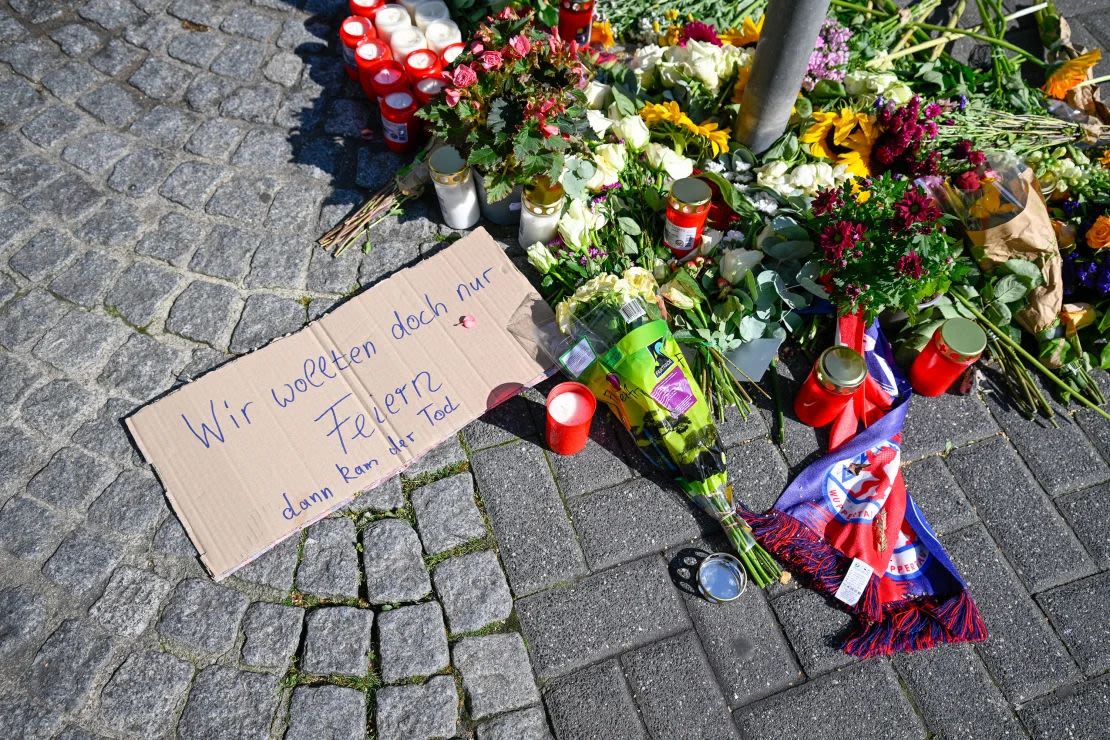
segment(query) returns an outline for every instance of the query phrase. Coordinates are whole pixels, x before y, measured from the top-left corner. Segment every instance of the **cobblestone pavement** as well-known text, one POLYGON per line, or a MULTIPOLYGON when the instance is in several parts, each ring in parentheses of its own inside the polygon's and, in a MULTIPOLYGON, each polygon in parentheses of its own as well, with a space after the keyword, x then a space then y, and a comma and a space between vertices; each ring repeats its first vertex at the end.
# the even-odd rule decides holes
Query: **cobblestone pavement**
MULTIPOLYGON (((719 547, 710 527, 675 494, 650 479, 611 423, 600 423, 586 452, 570 460, 550 455, 540 447, 542 388, 512 400, 396 478, 218 585, 206 577, 154 477, 133 449, 117 420, 170 388, 305 323, 362 287, 422 257, 448 233, 426 200, 377 228, 369 256, 355 250, 337 261, 312 249, 312 239, 389 178, 400 160, 359 135, 370 112, 328 47, 343 1, 6 0, 0 8, 0 468, 0 737, 366 737, 590 738, 799 737, 1097 737, 1110 724, 1110 536, 1110 426, 1081 413, 1050 429, 1024 422, 991 395, 914 402, 907 429, 908 481, 968 580, 993 636, 986 644, 858 664, 832 647, 846 620, 810 591, 784 587, 716 607, 679 591, 671 578, 689 547, 719 547)), ((765 506, 819 446, 812 431, 791 423, 784 446, 771 444, 763 410, 724 426, 734 481, 752 506, 765 506)), ((1081 43, 1109 42, 1101 2, 1061 1, 1081 43)), ((519 247, 501 232, 506 248, 519 261, 519 247)))

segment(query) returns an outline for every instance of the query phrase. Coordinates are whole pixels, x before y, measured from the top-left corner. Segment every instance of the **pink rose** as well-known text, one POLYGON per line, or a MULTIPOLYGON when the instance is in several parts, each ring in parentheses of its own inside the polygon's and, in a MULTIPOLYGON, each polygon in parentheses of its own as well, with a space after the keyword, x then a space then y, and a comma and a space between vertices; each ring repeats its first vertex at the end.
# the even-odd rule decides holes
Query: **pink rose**
POLYGON ((452 83, 459 88, 465 88, 477 82, 478 77, 472 66, 465 64, 460 64, 452 72, 452 83))
POLYGON ((445 88, 445 98, 448 106, 452 108, 456 106, 462 96, 462 91, 456 88, 445 88))
POLYGON ((531 49, 531 44, 528 38, 523 35, 518 35, 510 38, 509 45, 516 54, 516 55, 522 58, 528 55, 531 49))
POLYGON ((502 64, 503 60, 502 53, 495 51, 485 51, 479 56, 479 60, 481 63, 484 70, 489 71, 498 69, 502 64))
POLYGON ((471 42, 469 51, 473 54, 477 55, 484 51, 485 47, 481 40, 476 40, 471 42))

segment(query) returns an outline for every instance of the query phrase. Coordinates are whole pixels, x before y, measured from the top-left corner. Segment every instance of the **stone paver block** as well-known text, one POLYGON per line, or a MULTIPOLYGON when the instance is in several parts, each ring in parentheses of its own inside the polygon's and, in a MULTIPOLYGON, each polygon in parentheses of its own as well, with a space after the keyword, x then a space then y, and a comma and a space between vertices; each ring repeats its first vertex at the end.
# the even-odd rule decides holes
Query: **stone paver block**
POLYGON ((90 251, 82 255, 67 269, 58 276, 49 286, 52 292, 67 300, 89 309, 98 305, 103 299, 120 270, 120 262, 113 257, 98 251, 90 251))
POLYGON ((824 673, 852 662, 852 657, 839 648, 854 624, 851 616, 833 606, 821 595, 809 589, 801 589, 775 599, 772 604, 802 666, 808 675, 813 676, 824 673))
POLYGON ((448 642, 441 607, 433 601, 425 603, 382 612, 378 618, 378 626, 382 677, 388 683, 393 683, 409 678, 437 674, 449 666, 448 642))
POLYGON ((384 512, 403 508, 405 504, 400 476, 395 476, 380 483, 374 488, 358 494, 347 508, 352 511, 371 511, 384 512))
POLYGON ((355 548, 355 524, 351 519, 341 517, 322 520, 308 528, 303 547, 303 557, 297 571, 296 582, 299 590, 324 598, 357 598, 359 585, 358 554, 355 548))
MULTIPOLYGON (((246 286, 252 288, 272 288, 297 289, 303 286, 304 282, 305 267, 309 259, 310 247, 298 241, 279 238, 264 238, 253 256, 246 286)), ((304 310, 301 306, 301 322, 304 322, 304 310)), ((311 251, 323 251, 317 249, 311 251)))
POLYGON ((52 582, 62 587, 70 594, 77 595, 101 586, 124 555, 123 549, 117 543, 84 529, 79 529, 66 537, 42 569, 43 574, 52 582))
POLYGON ((575 535, 541 450, 527 443, 519 443, 479 452, 470 462, 503 557, 510 582, 518 597, 584 573, 586 569, 575 535))
POLYGON ((418 528, 425 552, 431 555, 440 553, 486 535, 485 523, 474 499, 473 479, 469 473, 461 473, 426 485, 413 492, 412 501, 417 517, 418 528))
POLYGON ((690 623, 683 605, 667 574, 665 566, 656 555, 586 577, 571 585, 552 589, 517 601, 516 608, 539 678, 549 678, 563 674, 592 662, 638 647, 689 628, 690 623))
MULTIPOLYGON (((118 83, 113 81, 78 98, 78 105, 108 126, 119 129, 128 126, 138 118, 141 108, 137 101, 136 96, 118 83)), ((108 54, 121 49, 115 44, 110 44, 98 57, 106 60, 108 54)), ((95 56, 92 63, 96 66, 95 56)), ((109 70, 105 74, 113 74, 109 70)))
POLYGON ((449 676, 435 676, 422 685, 411 685, 379 688, 375 693, 377 734, 380 740, 428 740, 455 736, 458 722, 458 697, 454 681, 449 676))
POLYGON ((140 216, 135 206, 119 199, 112 199, 104 202, 91 217, 85 220, 73 233, 81 242, 110 247, 121 247, 131 245, 142 228, 140 216))
POLYGON ((1022 721, 1034 740, 1054 740, 1058 738, 1099 738, 1105 736, 1110 710, 1110 679, 1104 679, 1080 687, 1075 691, 1061 692, 1061 696, 1050 696, 1027 704, 1019 710, 1022 721))
POLYGON ((505 714, 478 725, 477 734, 477 740, 554 740, 542 708, 529 708, 505 714))
POLYGON ((726 451, 726 462, 730 482, 733 486, 734 499, 753 511, 763 512, 771 508, 785 487, 790 477, 789 470, 781 452, 766 438, 749 441, 726 451))
POLYGON ((953 452, 946 461, 957 482, 977 508, 978 513, 1030 591, 1040 591, 1092 573, 1095 567, 1062 517, 1031 476, 1014 450, 1000 436, 953 452))
POLYGON ((180 279, 177 274, 156 265, 143 262, 137 262, 124 271, 106 297, 106 304, 115 309, 129 323, 136 326, 145 326, 151 322, 159 310, 180 285, 180 279))
POLYGON ((90 506, 87 521, 109 531, 128 537, 149 538, 165 510, 162 487, 147 470, 125 470, 90 506))
POLYGON ((128 138, 109 131, 97 131, 82 137, 70 144, 63 150, 62 159, 92 175, 103 175, 127 152, 128 138))
MULTIPOLYGON (((267 227, 297 233, 315 233, 318 217, 318 213, 325 194, 314 186, 299 182, 282 188, 275 195, 267 219, 267 227)), ((311 249, 306 247, 303 253, 306 259, 309 251, 314 252, 320 251, 314 243, 311 249)), ((355 282, 352 276, 351 284, 355 282)))
POLYGON ((32 642, 46 626, 47 608, 43 596, 28 586, 10 586, 0 589, 0 657, 9 660, 33 646, 32 642))
POLYGON ((466 461, 466 454, 456 436, 452 436, 420 457, 404 470, 403 476, 407 478, 412 479, 424 474, 434 473, 450 466, 466 461))
POLYGON ((206 210, 209 214, 221 216, 255 226, 261 226, 264 222, 278 187, 278 181, 268 176, 255 176, 249 177, 235 176, 228 182, 220 186, 208 202, 206 210))
POLYGON ((187 32, 173 38, 168 44, 166 50, 170 57, 202 69, 207 67, 224 46, 225 40, 221 35, 207 32, 187 32))
POLYGON ((289 537, 235 573, 235 577, 251 583, 264 585, 282 592, 287 592, 292 588, 294 572, 297 564, 299 539, 295 537, 289 537))
POLYGON ((9 258, 8 263, 12 269, 32 281, 38 281, 55 273, 76 255, 76 249, 72 240, 67 236, 52 229, 47 229, 36 234, 19 250, 9 258))
POLYGON ((24 560, 40 560, 54 550, 65 531, 58 531, 62 520, 56 513, 33 500, 24 496, 16 496, 8 501, 0 511, 0 548, 17 558, 24 560))
POLYGON ((944 451, 949 444, 958 447, 996 434, 999 429, 987 408, 977 395, 960 396, 951 394, 944 394, 934 397, 914 396, 904 427, 904 457, 908 460, 944 451))
POLYGON ((443 605, 451 632, 457 634, 475 631, 508 618, 513 608, 512 596, 496 555, 491 549, 448 559, 437 567, 433 574, 435 589, 443 605))
POLYGON ((73 375, 100 370, 109 355, 119 347, 127 337, 128 331, 122 324, 97 314, 75 309, 44 335, 34 348, 34 355, 61 370, 73 375))
POLYGON ((1094 677, 1110 668, 1110 633, 1105 620, 1096 615, 1105 615, 1110 604, 1110 573, 1101 573, 1089 578, 1071 583, 1040 594, 1035 598, 1085 673, 1094 677))
POLYGON ((307 276, 307 286, 309 290, 327 293, 347 293, 357 284, 360 255, 359 250, 353 248, 345 251, 337 258, 321 249, 312 249, 307 276))
POLYGON ((229 286, 197 280, 190 284, 176 299, 165 322, 167 331, 217 347, 225 347, 231 328, 231 322, 241 309, 242 300, 237 292, 229 286))
POLYGON ((54 737, 63 719, 56 708, 33 699, 25 689, 17 689, 7 693, 0 703, 0 731, 7 737, 26 737, 47 738, 54 737))
POLYGON ((158 623, 158 631, 164 637, 175 641, 190 649, 209 654, 224 653, 232 647, 236 640, 239 623, 249 603, 247 598, 233 589, 218 585, 207 579, 188 579, 179 585, 158 623))
POLYGON ((251 296, 247 299, 243 313, 232 335, 230 349, 233 353, 243 353, 259 348, 280 337, 295 332, 304 326, 306 315, 304 306, 296 300, 262 293, 251 296))
POLYGON ((66 308, 64 304, 44 291, 36 289, 8 303, 0 312, 0 344, 11 350, 20 351, 28 348, 39 339, 66 314, 66 308))
POLYGON ((196 558, 199 554, 175 515, 167 516, 159 527, 152 544, 153 550, 157 553, 171 557, 182 558, 196 558))
POLYGON ((544 698, 556 735, 562 740, 587 740, 604 736, 610 740, 643 740, 648 737, 620 666, 614 659, 588 667, 551 683, 545 688, 544 698))
POLYGON ((42 452, 41 445, 19 428, 12 427, 0 428, 0 490, 7 491, 23 484, 38 467, 42 452))
POLYGON ((367 728, 366 694, 354 689, 335 686, 299 686, 293 692, 289 713, 289 727, 284 736, 286 740, 317 740, 324 737, 330 740, 361 740, 366 736, 367 728))
POLYGON ((540 697, 534 681, 523 639, 516 632, 465 638, 453 646, 453 661, 461 674, 472 717, 479 719, 539 703, 540 697))
POLYGON ((198 248, 189 264, 189 269, 205 274, 234 281, 238 281, 245 277, 249 269, 251 257, 260 242, 258 235, 232 227, 220 225, 213 228, 208 237, 198 248))
POLYGON ((162 652, 144 651, 132 655, 118 668, 102 692, 100 700, 100 715, 103 722, 114 730, 150 737, 157 735, 173 724, 176 712, 184 700, 194 669, 188 662, 162 652))
POLYGON ((940 457, 932 456, 903 467, 904 480, 908 493, 925 514, 930 526, 938 533, 943 534, 974 523, 977 518, 976 512, 960 488, 940 457))
POLYGON ((1087 550, 1095 560, 1100 569, 1110 569, 1110 483, 1108 483, 1058 498, 1056 504, 1087 550))
POLYGON ((400 519, 385 519, 372 524, 362 532, 363 560, 369 602, 379 604, 402 601, 415 601, 421 599, 431 591, 431 584, 423 559, 419 538, 410 525, 400 519))
POLYGON ((360 676, 366 674, 369 668, 369 652, 371 648, 371 631, 374 615, 370 610, 342 606, 317 608, 307 614, 303 654, 300 666, 303 671, 315 674, 340 674, 360 676))
POLYGON ((76 115, 73 111, 61 106, 53 106, 44 110, 33 118, 19 130, 33 143, 41 147, 48 149, 61 142, 76 135, 85 125, 85 119, 76 115))
POLYGON ((89 611, 90 616, 99 622, 107 631, 126 637, 135 637, 143 633, 158 612, 162 602, 172 589, 174 584, 151 572, 123 565, 116 570, 100 598, 89 611))
POLYGON ((246 131, 246 127, 240 123, 218 118, 213 118, 204 121, 195 131, 185 146, 186 150, 195 155, 216 160, 225 160, 237 146, 246 131))
POLYGON ((165 261, 180 267, 185 265, 193 250, 204 240, 208 226, 200 220, 193 219, 181 213, 171 212, 162 217, 158 223, 158 228, 144 236, 135 247, 137 253, 165 261))
MULTIPOLYGON (((221 115, 232 118, 236 118, 255 123, 270 123, 278 107, 282 96, 282 91, 280 87, 269 84, 243 86, 237 89, 220 104, 219 110, 221 115)), ((214 71, 221 60, 217 59, 213 66, 214 71)), ((252 58, 257 59, 257 53, 252 58)))
POLYGON ((127 464, 138 463, 140 459, 123 425, 122 418, 135 410, 135 403, 117 398, 110 398, 101 409, 96 418, 87 422, 79 428, 72 438, 74 442, 93 452, 110 458, 120 463, 127 464))
POLYGON ((159 193, 168 200, 191 209, 198 210, 202 208, 214 192, 218 184, 223 178, 225 171, 222 166, 201 162, 184 162, 176 167, 159 187, 159 193))
POLYGON ((51 460, 27 485, 28 494, 53 505, 74 510, 83 510, 88 499, 94 497, 104 490, 115 475, 115 471, 111 465, 96 459, 75 447, 64 447, 51 460))
POLYGON ((128 78, 129 83, 150 98, 158 100, 165 100, 173 98, 181 94, 190 80, 192 76, 187 69, 174 64, 166 60, 155 57, 150 57, 128 78))
POLYGON ((199 124, 198 117, 184 110, 166 105, 159 105, 131 126, 130 133, 155 144, 160 144, 169 148, 176 148, 182 146, 199 124))
POLYGON ((242 650, 242 660, 246 665, 283 669, 296 652, 301 636, 304 612, 302 608, 263 602, 258 602, 249 607, 244 617, 243 628, 245 639, 242 650))
POLYGON ((133 333, 119 350, 111 356, 100 377, 100 382, 140 400, 149 399, 170 387, 173 375, 184 363, 181 352, 145 334, 133 333))
POLYGON ((83 384, 67 379, 62 379, 48 382, 31 392, 23 403, 21 409, 23 421, 29 428, 51 437, 62 434, 74 424, 78 422, 90 407, 94 406, 94 396, 85 390, 83 384))
POLYGON ((628 682, 649 732, 656 737, 713 738, 738 738, 727 705, 695 633, 688 632, 644 647, 622 656, 621 661, 627 673, 628 682))
POLYGON ((143 148, 130 153, 117 162, 107 183, 112 189, 129 196, 138 198, 154 190, 170 173, 172 166, 172 157, 161 150, 148 148, 143 148))
POLYGON ((531 438, 536 436, 540 431, 533 417, 533 407, 542 412, 543 397, 538 391, 526 390, 491 409, 463 429, 463 436, 468 448, 472 450, 478 450, 504 443, 517 438, 531 438))
POLYGON ((26 686, 32 694, 45 703, 70 711, 77 709, 86 699, 94 683, 110 658, 112 651, 112 640, 87 620, 83 621, 72 619, 64 622, 45 642, 36 656, 29 672, 26 686))
POLYGON ((267 737, 278 700, 278 680, 276 676, 239 671, 225 666, 213 665, 200 672, 196 679, 178 725, 178 735, 186 740, 209 740, 216 737, 267 737))
POLYGON ((24 396, 25 392, 34 386, 42 377, 42 373, 36 368, 20 360, 13 354, 0 354, 0 403, 6 406, 15 404, 24 396))
POLYGON ((563 456, 549 451, 548 456, 562 493, 568 497, 577 496, 619 484, 632 477, 632 472, 624 461, 624 449, 621 435, 628 435, 610 414, 597 416, 591 426, 589 441, 584 450, 572 456, 563 456))

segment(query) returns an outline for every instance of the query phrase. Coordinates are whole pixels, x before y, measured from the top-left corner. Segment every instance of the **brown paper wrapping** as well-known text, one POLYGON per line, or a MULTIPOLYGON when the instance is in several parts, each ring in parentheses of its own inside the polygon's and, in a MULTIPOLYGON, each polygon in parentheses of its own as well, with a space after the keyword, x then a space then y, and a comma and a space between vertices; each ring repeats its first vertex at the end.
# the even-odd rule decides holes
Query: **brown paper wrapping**
POLYGON ((973 253, 983 270, 988 271, 1012 258, 1026 259, 1039 264, 1045 283, 1029 293, 1027 306, 1015 314, 1016 321, 1029 332, 1036 334, 1051 326, 1057 319, 1061 310, 1063 295, 1062 262, 1053 226, 1038 184, 1031 170, 1027 169, 1020 176, 1027 186, 1028 197, 1024 209, 1007 222, 984 230, 969 230, 968 236, 973 245, 973 253))

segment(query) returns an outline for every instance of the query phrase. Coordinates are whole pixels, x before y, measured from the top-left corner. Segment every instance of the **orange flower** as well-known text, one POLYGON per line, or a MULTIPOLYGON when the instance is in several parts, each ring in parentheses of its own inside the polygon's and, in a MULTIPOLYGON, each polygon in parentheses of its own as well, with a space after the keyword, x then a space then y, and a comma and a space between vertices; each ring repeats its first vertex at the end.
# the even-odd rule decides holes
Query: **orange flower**
POLYGON ((1072 337, 1081 329, 1094 323, 1096 316, 1096 311, 1090 303, 1067 303, 1062 306, 1060 318, 1065 327, 1067 336, 1072 337))
POLYGON ((1110 147, 1104 151, 1099 161, 1102 166, 1107 169, 1110 169, 1110 147))
POLYGON ((590 44, 607 49, 613 46, 615 42, 614 35, 610 21, 595 21, 592 26, 590 40, 590 44))
POLYGON ((1104 215, 1100 215, 1085 235, 1088 246, 1094 249, 1101 249, 1110 247, 1110 216, 1104 215))
POLYGON ((1049 77, 1042 89, 1051 98, 1063 100, 1067 93, 1086 80, 1091 70, 1101 60, 1101 52, 1098 48, 1069 60, 1060 65, 1049 77))
POLYGON ((737 78, 733 90, 732 103, 741 103, 751 72, 751 65, 750 64, 739 68, 737 74, 737 78))

